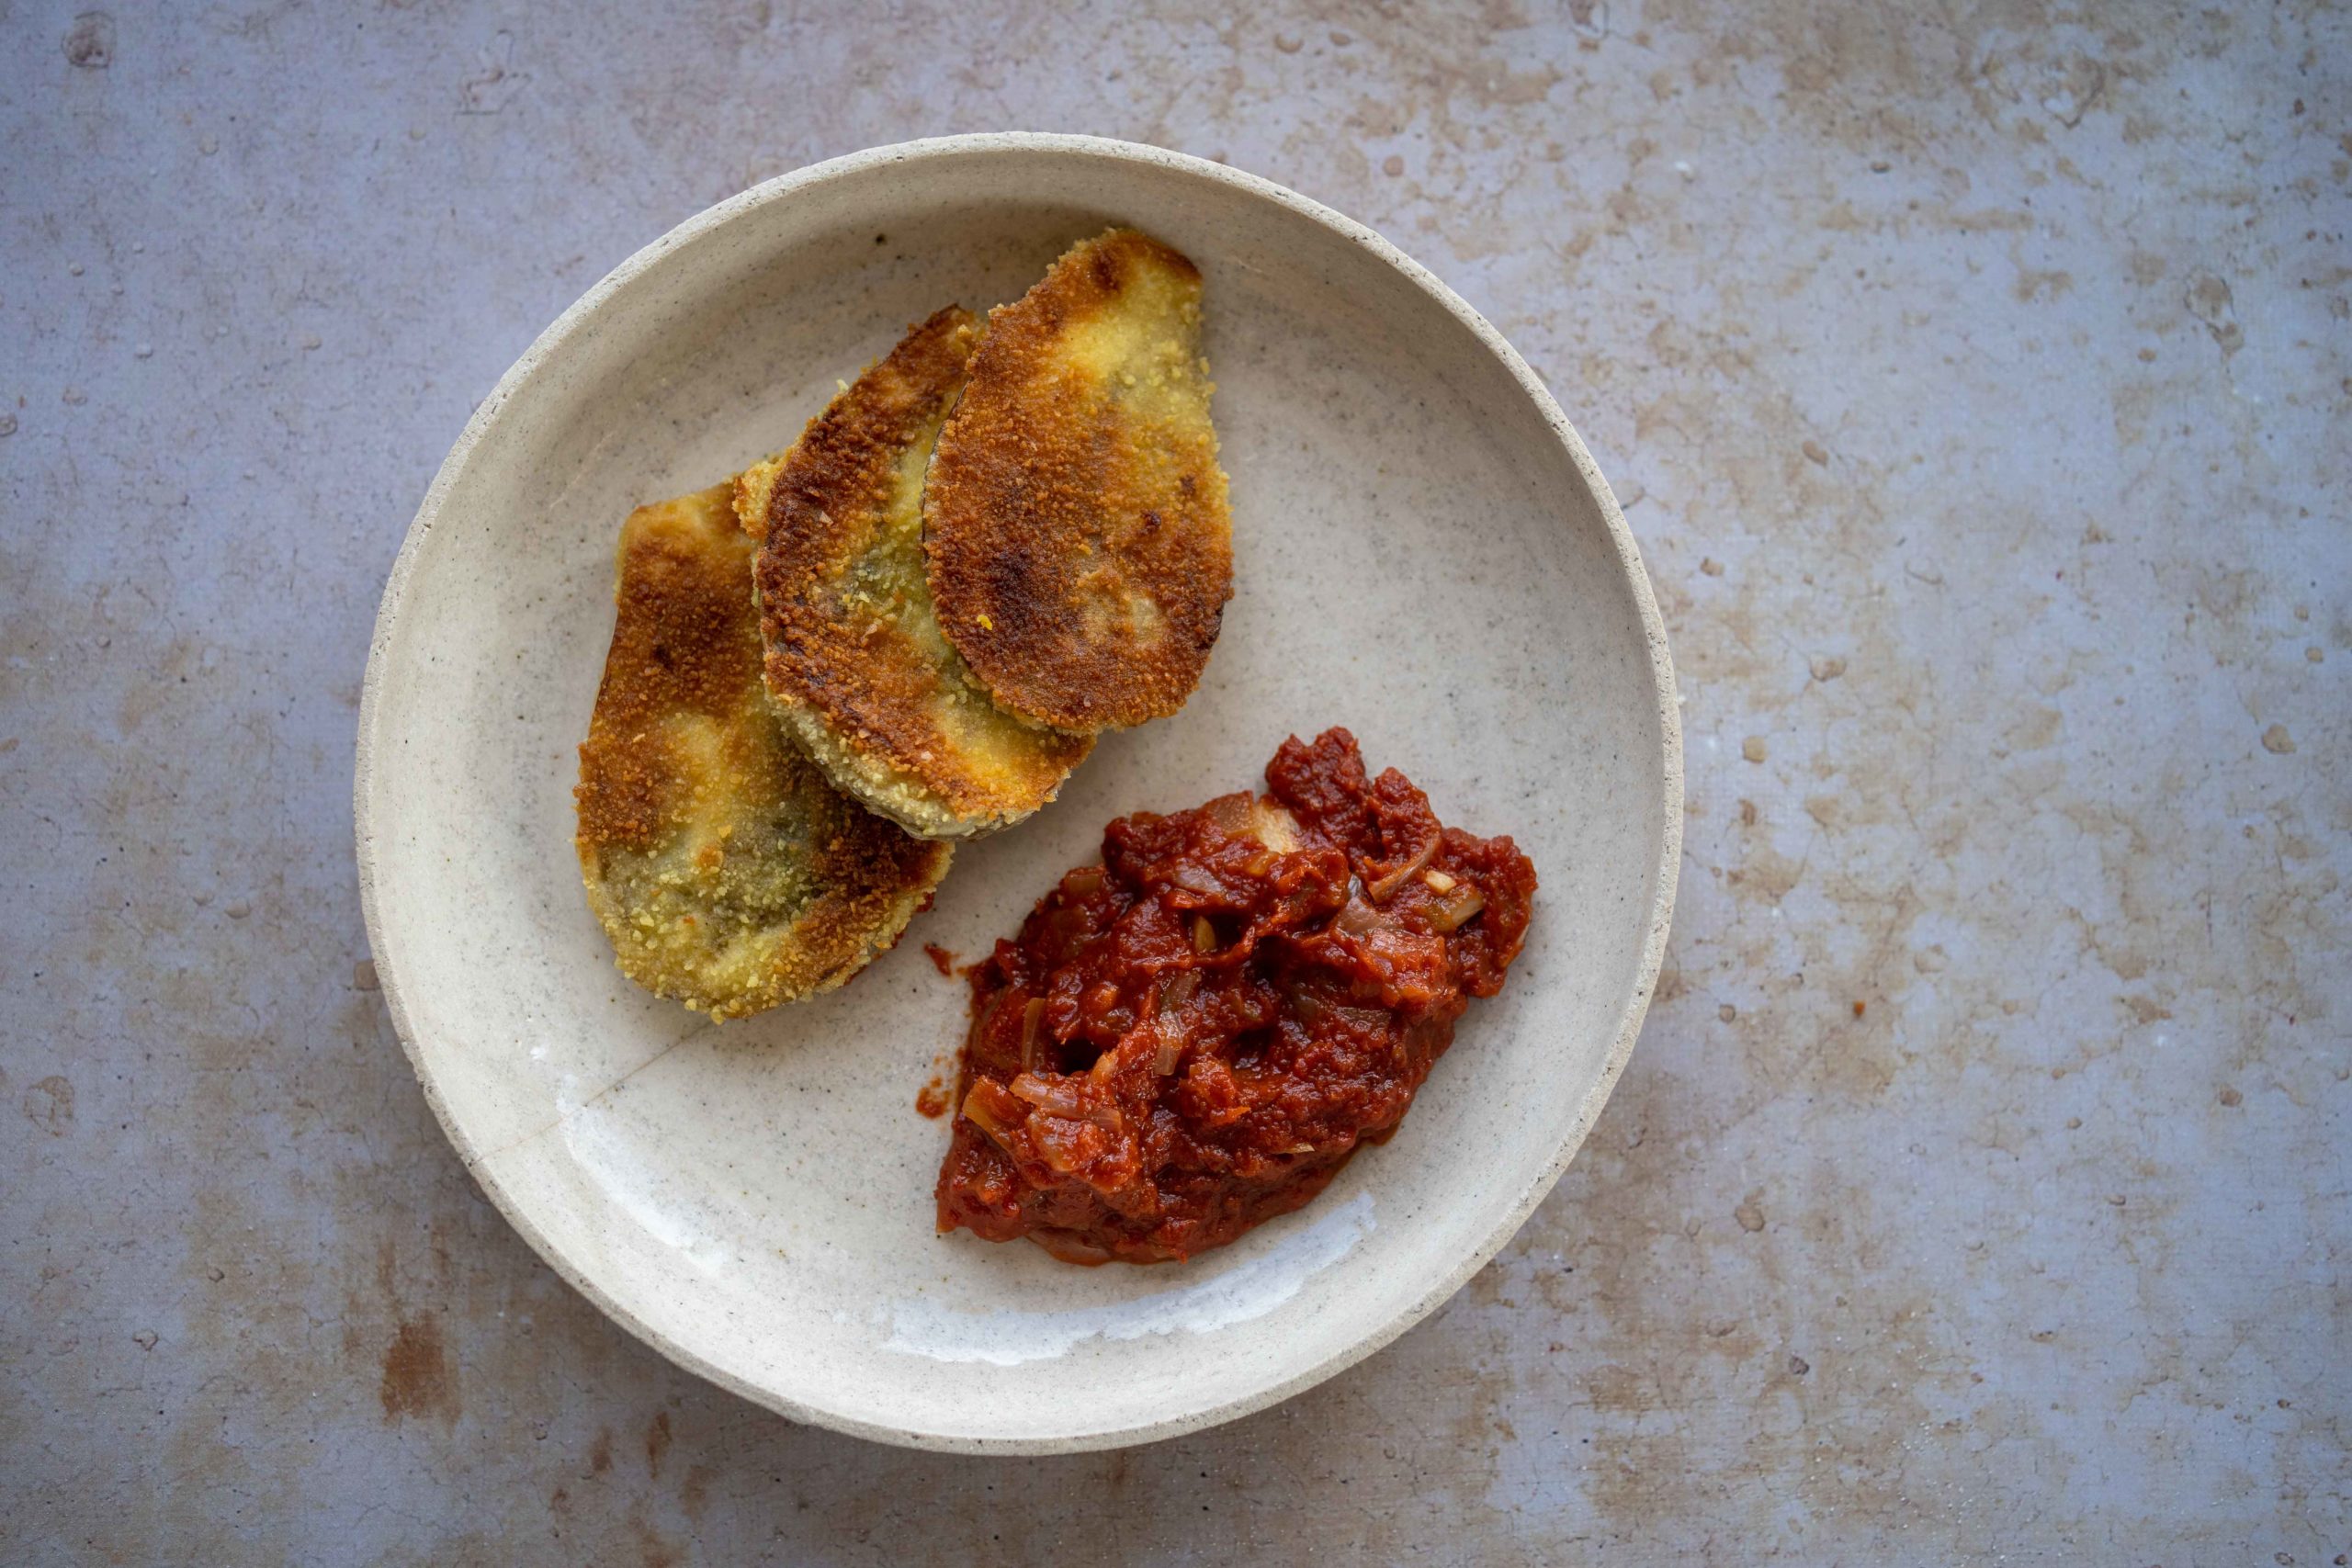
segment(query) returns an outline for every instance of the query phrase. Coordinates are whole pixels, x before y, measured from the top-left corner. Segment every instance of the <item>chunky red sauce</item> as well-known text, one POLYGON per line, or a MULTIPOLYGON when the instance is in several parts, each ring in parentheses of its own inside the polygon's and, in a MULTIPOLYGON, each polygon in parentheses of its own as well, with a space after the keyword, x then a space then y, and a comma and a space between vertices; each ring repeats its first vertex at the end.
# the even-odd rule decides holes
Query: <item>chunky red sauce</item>
POLYGON ((1001 1241, 1025 1235, 1062 1259, 1087 1263, 1182 1259, 1311 1201, 1363 1143, 1385 1141, 1451 1038, 1468 998, 1495 995, 1523 942, 1536 876, 1510 838, 1481 839, 1439 824, 1422 793, 1394 769, 1368 781, 1352 735, 1335 728, 1308 744, 1289 739, 1266 769, 1270 795, 1238 793, 1174 815, 1135 814, 1109 826, 1102 864, 1075 869, 972 974, 975 1018, 965 1050, 953 1141, 937 1185, 939 1225, 1001 1241))

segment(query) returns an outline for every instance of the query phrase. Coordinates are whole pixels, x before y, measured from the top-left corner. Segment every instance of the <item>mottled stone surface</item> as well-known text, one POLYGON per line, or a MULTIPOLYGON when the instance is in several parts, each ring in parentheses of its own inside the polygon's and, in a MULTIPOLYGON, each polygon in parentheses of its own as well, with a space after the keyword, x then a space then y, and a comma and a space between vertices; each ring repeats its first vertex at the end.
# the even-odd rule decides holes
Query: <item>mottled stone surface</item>
POLYGON ((2325 1563, 2352 1550, 2347 1105, 2352 1105, 2352 17, 2316 5, 2220 9, 1637 4, 1107 7, 717 5, 655 24, 626 6, 0 4, 0 1555, 12 1562, 1025 1562, 1299 1560, 1309 1544, 1374 1561, 2061 1561, 2325 1563), (1386 1352, 1285 1406, 1212 1433, 1118 1455, 994 1461, 912 1455, 793 1427, 671 1370, 562 1287, 478 1197, 429 1117, 373 993, 352 885, 348 793, 355 704, 376 595, 408 517, 473 399, 605 266, 707 202, 811 159, 928 132, 1012 127, 1101 131, 1223 157, 1322 197, 1393 235, 1491 315, 1553 383, 1628 504, 1677 642, 1690 758, 1688 857, 1667 986, 1613 1104, 1556 1196, 1457 1301, 1386 1352))

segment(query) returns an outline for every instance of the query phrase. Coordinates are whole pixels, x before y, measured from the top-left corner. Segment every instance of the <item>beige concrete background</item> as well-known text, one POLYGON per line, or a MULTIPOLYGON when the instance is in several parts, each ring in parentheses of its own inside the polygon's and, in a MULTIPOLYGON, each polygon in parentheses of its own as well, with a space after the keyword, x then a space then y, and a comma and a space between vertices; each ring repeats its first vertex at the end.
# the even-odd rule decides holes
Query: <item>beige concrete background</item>
POLYGON ((11 1562, 2338 1562, 2351 1551, 2351 892, 2352 16, 2325 6, 1705 4, 850 6, 192 4, 0 3, 0 1556, 11 1562), (1100 131, 1227 159, 1323 199, 1387 232, 1487 312, 1553 385, 1625 502, 1668 615, 1688 704, 1689 848, 1667 983, 1622 1089, 1564 1185, 1495 1265, 1398 1346, 1285 1406, 1208 1434, 1111 1456, 987 1461, 912 1455, 793 1427, 671 1370, 564 1289, 480 1200, 430 1119, 372 991, 353 889, 347 790, 355 706, 374 601, 410 513, 472 402, 558 310, 632 249, 707 202, 810 160, 928 132, 1011 128, 1100 131))

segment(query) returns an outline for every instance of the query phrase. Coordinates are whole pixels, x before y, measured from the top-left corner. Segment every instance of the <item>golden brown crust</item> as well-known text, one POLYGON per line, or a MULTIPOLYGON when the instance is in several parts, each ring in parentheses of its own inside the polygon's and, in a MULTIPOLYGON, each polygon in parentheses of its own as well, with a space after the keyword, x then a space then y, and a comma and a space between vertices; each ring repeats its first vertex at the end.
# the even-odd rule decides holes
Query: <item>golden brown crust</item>
POLYGON ((992 311, 963 396, 937 443, 923 504, 929 577, 941 628, 997 702, 1031 721, 1082 733, 1134 725, 1177 711, 1199 681, 1231 592, 1230 518, 1208 408, 1212 389, 1198 354, 1200 274, 1182 254, 1136 231, 1115 230, 1069 250, 1023 299, 992 311))
POLYGON ((947 870, 948 846, 918 840, 841 795, 791 743, 762 681, 762 647, 750 590, 752 545, 734 525, 729 484, 637 510, 624 526, 616 561, 616 625, 581 761, 577 844, 591 906, 614 942, 619 967, 639 985, 721 1020, 836 987, 892 943, 947 870))
POLYGON ((933 615, 921 543, 921 492, 931 447, 959 390, 978 332, 971 312, 951 306, 913 328, 896 348, 840 394, 786 456, 746 470, 735 492, 739 518, 763 543, 757 567, 767 682, 792 716, 794 733, 838 785, 920 835, 951 837, 1005 826, 1049 801, 1091 741, 1025 725, 996 707, 941 632, 933 615))
POLYGON ((758 643, 744 637, 744 617, 731 602, 734 576, 748 568, 748 549, 737 552, 704 536, 696 516, 714 492, 706 491, 636 510, 625 523, 616 562, 616 626, 587 739, 582 747, 582 778, 576 793, 582 842, 601 849, 649 850, 669 830, 692 784, 650 734, 673 714, 692 714, 724 722, 739 706, 747 677, 758 676, 758 643))

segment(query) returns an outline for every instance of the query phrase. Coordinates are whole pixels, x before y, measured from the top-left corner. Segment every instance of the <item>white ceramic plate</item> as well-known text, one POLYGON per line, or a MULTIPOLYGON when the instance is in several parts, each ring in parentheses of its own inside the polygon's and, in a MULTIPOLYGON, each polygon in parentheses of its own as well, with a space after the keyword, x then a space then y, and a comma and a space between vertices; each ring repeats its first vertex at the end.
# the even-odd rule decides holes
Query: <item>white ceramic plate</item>
POLYGON ((1665 943, 1679 842, 1681 762, 1670 664, 1649 587, 1619 511, 1568 422, 1516 354, 1453 293, 1370 231, 1271 183, 1169 152, 1086 138, 991 134, 884 147, 771 182, 700 214, 628 260, 549 327, 481 405, 438 474, 390 575, 368 664, 356 767, 358 860, 367 925, 392 1018, 433 1105, 474 1177, 545 1259, 608 1314, 681 1364, 785 1415, 882 1440, 961 1450, 1066 1451, 1168 1437, 1267 1405, 1368 1355, 1439 1304, 1504 1243, 1555 1181, 1598 1112, 1634 1043, 1665 943), (709 484, 777 447, 910 322, 955 299, 979 309, 1019 295, 1064 246, 1115 220, 1140 225, 1189 253, 1206 275, 1207 342, 1234 510, 1237 593, 1202 688, 1178 717, 1106 739, 1052 807, 1009 832, 960 849, 934 910, 846 990, 720 1028, 621 978, 579 886, 570 790, 609 633, 615 533, 631 506, 709 484), (978 956, 1125 811, 1179 807, 1250 784, 1284 735, 1350 726, 1373 768, 1401 766, 1453 825, 1517 837, 1542 878, 1532 936, 1500 998, 1475 1004, 1396 1137, 1358 1157, 1317 1201, 1187 1266, 1071 1268, 1031 1247, 933 1235, 933 1184, 948 1130, 914 1103, 960 1040, 966 991, 926 962, 924 942, 978 956))

